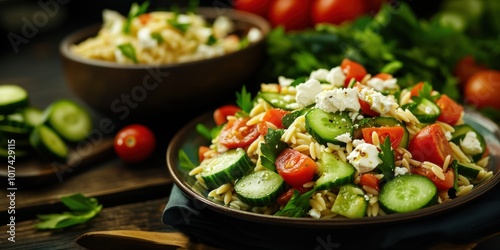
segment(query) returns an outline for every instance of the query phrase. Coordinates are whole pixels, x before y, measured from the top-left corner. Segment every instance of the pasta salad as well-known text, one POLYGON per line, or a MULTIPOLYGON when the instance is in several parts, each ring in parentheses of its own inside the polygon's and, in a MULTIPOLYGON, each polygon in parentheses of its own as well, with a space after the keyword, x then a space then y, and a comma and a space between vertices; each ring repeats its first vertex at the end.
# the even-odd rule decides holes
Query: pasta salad
POLYGON ((423 82, 402 90, 397 83, 397 79, 387 73, 369 74, 361 64, 345 58, 340 65, 331 69, 319 69, 302 79, 279 78, 277 83, 261 84, 260 90, 254 98, 243 88, 241 93, 237 93, 237 105, 224 105, 213 112, 216 125, 214 128, 198 127, 198 131, 211 139, 211 144, 199 148, 200 164, 190 170, 189 175, 194 176, 201 187, 208 189, 208 197, 232 208, 270 215, 323 219, 343 217, 351 218, 372 217, 388 214, 409 212, 446 202, 470 192, 474 186, 492 177, 493 173, 487 169, 489 157, 486 144, 482 135, 463 121, 464 107, 447 96, 432 89, 429 83, 423 82))

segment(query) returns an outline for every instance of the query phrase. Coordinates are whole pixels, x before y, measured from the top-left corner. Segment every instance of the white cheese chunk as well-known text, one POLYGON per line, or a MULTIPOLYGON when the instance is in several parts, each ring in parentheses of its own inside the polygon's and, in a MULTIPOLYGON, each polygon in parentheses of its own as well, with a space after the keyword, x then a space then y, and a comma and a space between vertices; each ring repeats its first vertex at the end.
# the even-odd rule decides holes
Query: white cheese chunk
POLYGON ((299 84, 296 88, 297 91, 296 96, 296 101, 299 105, 301 107, 305 107, 314 103, 315 101, 316 96, 323 91, 321 84, 318 80, 312 79, 308 79, 305 83, 299 84))
POLYGON ((358 99, 358 90, 354 88, 344 88, 340 89, 327 90, 322 92, 316 96, 316 108, 320 108, 326 112, 330 112, 333 113, 339 111, 351 111, 356 112, 360 110, 360 105, 358 99))
POLYGON ((371 171, 378 166, 382 162, 378 156, 379 153, 377 147, 372 144, 366 143, 361 143, 347 156, 347 160, 361 173, 365 173, 371 171))
POLYGON ((291 83, 295 80, 293 79, 287 78, 283 76, 279 76, 278 78, 278 82, 281 87, 287 87, 291 85, 291 83))
POLYGON ((309 79, 315 79, 319 81, 326 81, 326 78, 329 72, 329 70, 325 69, 317 69, 319 70, 312 71, 310 74, 309 79))
POLYGON ((386 96, 385 96, 379 92, 375 91, 372 89, 363 88, 360 93, 358 97, 370 104, 370 108, 380 114, 385 114, 389 112, 398 108, 399 106, 396 101, 392 95, 386 96))
POLYGON ((385 80, 380 79, 380 78, 375 77, 373 78, 372 78, 367 81, 367 85, 371 87, 376 90, 381 92, 387 90, 395 89, 398 87, 396 78, 393 78, 385 80))
POLYGON ((338 66, 336 67, 331 69, 328 73, 325 79, 328 82, 334 86, 338 87, 342 87, 344 86, 344 82, 346 78, 346 77, 340 66, 338 66))
POLYGON ((152 38, 151 31, 149 28, 145 27, 140 29, 139 30, 137 35, 138 37, 138 43, 140 47, 145 48, 152 48, 157 47, 158 43, 158 41, 157 40, 152 38))
POLYGON ((468 131, 463 140, 460 140, 460 147, 464 153, 470 155, 474 155, 478 154, 482 152, 482 150, 480 142, 477 137, 476 133, 472 131, 468 131))

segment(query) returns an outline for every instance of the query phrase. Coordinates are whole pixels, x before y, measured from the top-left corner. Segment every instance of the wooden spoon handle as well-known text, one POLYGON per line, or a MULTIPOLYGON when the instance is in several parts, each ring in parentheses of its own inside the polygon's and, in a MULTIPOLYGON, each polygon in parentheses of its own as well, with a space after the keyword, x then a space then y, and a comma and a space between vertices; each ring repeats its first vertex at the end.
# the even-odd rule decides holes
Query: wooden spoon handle
POLYGON ((97 231, 85 233, 76 239, 76 243, 88 249, 170 249, 176 249, 180 248, 191 249, 202 249, 211 250, 220 249, 203 244, 191 242, 188 236, 179 232, 156 232, 133 230, 110 230, 108 231, 97 231))

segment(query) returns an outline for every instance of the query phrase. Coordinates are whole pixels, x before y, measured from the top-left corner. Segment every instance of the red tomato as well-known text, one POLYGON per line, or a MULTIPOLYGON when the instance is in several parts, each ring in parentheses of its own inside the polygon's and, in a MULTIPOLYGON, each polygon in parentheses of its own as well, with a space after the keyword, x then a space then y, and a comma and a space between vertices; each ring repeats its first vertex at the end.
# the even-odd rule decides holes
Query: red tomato
POLYGON ((465 84, 471 76, 480 71, 485 70, 488 68, 485 66, 476 64, 475 59, 471 56, 465 56, 456 63, 454 70, 454 74, 459 80, 459 82, 461 86, 465 85, 465 84))
POLYGON ((275 0, 269 5, 268 19, 273 27, 279 26, 283 26, 287 31, 294 30, 301 30, 306 28, 310 26, 310 22, 309 11, 310 7, 308 1, 300 0, 275 0))
POLYGON ((413 167, 411 170, 412 173, 417 174, 424 176, 428 178, 435 184, 438 191, 445 191, 453 187, 455 178, 455 175, 453 169, 449 168, 448 168, 446 172, 443 173, 445 178, 444 180, 441 179, 435 175, 433 171, 427 168, 423 167, 413 167))
POLYGON ((345 58, 346 59, 343 59, 340 66, 346 77, 344 84, 344 88, 345 86, 346 88, 353 77, 356 81, 360 81, 366 76, 367 72, 366 69, 362 65, 358 63, 345 58))
POLYGON ((464 110, 463 106, 457 103, 446 95, 447 94, 442 94, 438 100, 437 99, 436 103, 440 108, 441 109, 441 113, 439 117, 438 116, 438 121, 444 122, 450 125, 454 126, 460 119, 464 110))
POLYGON ((329 23, 338 25, 346 21, 351 21, 362 15, 366 13, 368 9, 367 3, 363 0, 350 0, 348 1, 344 0, 314 0, 311 9, 311 17, 314 24, 325 23, 329 23))
POLYGON ((279 129, 284 128, 282 122, 282 117, 289 113, 289 111, 284 110, 276 108, 272 109, 268 110, 265 114, 262 121, 258 124, 258 129, 260 134, 263 135, 267 134, 268 127, 268 123, 272 123, 275 127, 279 129))
POLYGON ((293 195, 295 190, 299 191, 300 194, 302 194, 308 191, 307 189, 301 186, 299 187, 293 187, 289 189, 278 197, 276 202, 282 206, 284 206, 289 202, 293 195))
POLYGON ((465 102, 477 108, 492 107, 500 110, 500 71, 492 70, 484 70, 476 73, 470 77, 465 86, 464 93, 465 102))
POLYGON ((368 143, 373 144, 372 137, 373 132, 377 132, 379 139, 380 144, 382 144, 385 140, 385 138, 389 136, 391 143, 392 148, 397 148, 399 145, 403 137, 404 133, 404 128, 400 126, 396 126, 392 127, 376 127, 364 128, 362 129, 363 139, 368 143))
POLYGON ((360 176, 359 186, 367 186, 376 189, 378 192, 379 188, 379 179, 373 174, 369 173, 365 173, 360 176))
POLYGON ((313 160, 308 156, 299 152, 299 151, 290 148, 286 148, 277 157, 275 162, 276 166, 277 172, 281 175, 285 182, 292 186, 301 186, 305 183, 309 182, 313 179, 315 174, 317 170, 317 166, 314 160, 313 160))
POLYGON ((379 73, 372 77, 374 78, 378 78, 385 81, 386 80, 392 79, 394 77, 390 74, 386 73, 382 72, 383 73, 379 73))
POLYGON ((250 125, 252 126, 245 125, 249 119, 248 117, 243 118, 233 119, 227 122, 222 129, 219 135, 219 142, 228 148, 244 148, 248 146, 259 137, 259 133, 256 125, 250 125))
POLYGON ((440 125, 436 124, 432 124, 425 127, 418 132, 414 136, 410 141, 407 150, 412 154, 412 158, 419 161, 429 161, 441 167, 444 163, 445 159, 449 154, 453 158, 452 150, 440 125))
POLYGON ((138 16, 138 18, 142 25, 144 25, 148 23, 149 21, 150 19, 151 21, 151 17, 150 13, 146 13, 144 14, 140 14, 142 15, 138 16))
POLYGON ((237 10, 244 11, 256 14, 262 17, 267 18, 267 15, 270 4, 273 1, 269 0, 233 0, 233 7, 237 10))
POLYGON ((358 98, 359 103, 361 108, 362 113, 369 116, 376 117, 374 116, 379 116, 380 114, 373 110, 371 108, 370 104, 368 102, 358 98))
POLYGON ((137 163, 145 160, 151 156, 154 151, 156 144, 156 140, 154 135, 152 131, 147 127, 143 125, 139 124, 133 124, 124 127, 120 130, 119 130, 114 139, 114 149, 118 156, 125 161, 131 163, 137 163))
POLYGON ((420 95, 420 91, 421 91, 425 83, 424 82, 420 82, 418 83, 412 87, 411 92, 411 97, 415 96, 419 96, 420 95))
POLYGON ((234 116, 237 112, 241 110, 238 106, 232 105, 225 105, 221 107, 220 107, 214 111, 213 116, 216 125, 221 125, 227 122, 227 117, 230 116, 234 116))
POLYGON ((198 152, 199 162, 202 162, 203 161, 205 157, 204 156, 205 153, 210 150, 210 148, 206 146, 203 146, 203 145, 199 147, 198 152))

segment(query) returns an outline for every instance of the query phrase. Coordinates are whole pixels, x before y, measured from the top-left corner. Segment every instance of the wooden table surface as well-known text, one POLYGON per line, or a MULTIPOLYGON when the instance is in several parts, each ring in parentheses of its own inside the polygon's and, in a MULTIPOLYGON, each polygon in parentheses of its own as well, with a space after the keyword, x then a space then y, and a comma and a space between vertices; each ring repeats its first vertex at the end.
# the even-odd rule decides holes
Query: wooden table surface
MULTIPOLYGON (((152 159, 138 165, 128 165, 116 157, 113 152, 99 161, 85 166, 84 170, 66 173, 58 181, 32 186, 18 184, 16 194, 16 243, 7 241, 8 234, 3 229, 0 238, 0 249, 82 249, 75 242, 76 238, 84 233, 92 231, 125 229, 151 231, 175 231, 170 226, 162 224, 160 219, 163 208, 168 201, 170 191, 173 184, 166 167, 165 155, 169 140, 178 129, 189 120, 205 111, 187 113, 174 123, 158 124, 155 128, 158 133, 159 145, 152 159), (62 230, 52 231, 39 231, 35 229, 37 214, 56 213, 66 209, 59 201, 60 196, 77 192, 97 198, 104 207, 100 214, 88 223, 62 230)), ((57 47, 60 39, 73 30, 62 32, 33 38, 28 44, 20 44, 18 53, 13 53, 13 47, 8 47, 1 50, 3 54, 0 58, 0 84, 19 84, 29 90, 34 106, 43 107, 58 98, 70 98, 78 101, 65 84, 59 59, 57 47)), ((2 178, 0 214, 4 226, 8 223, 9 215, 7 211, 8 206, 6 180, 2 178)), ((500 243, 499 237, 495 240, 476 247, 476 249, 487 249, 500 243)), ((18 176, 20 183, 22 178, 18 176)), ((98 113, 93 116, 99 117, 98 113)))

